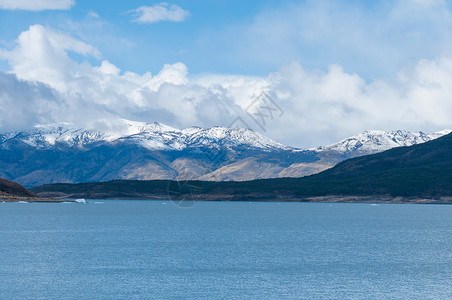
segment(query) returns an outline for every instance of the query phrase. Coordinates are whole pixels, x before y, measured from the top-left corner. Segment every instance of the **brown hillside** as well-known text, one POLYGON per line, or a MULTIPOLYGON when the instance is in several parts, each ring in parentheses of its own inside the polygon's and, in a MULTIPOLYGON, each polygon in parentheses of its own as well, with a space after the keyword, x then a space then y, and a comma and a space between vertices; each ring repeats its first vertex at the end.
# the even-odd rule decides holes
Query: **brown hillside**
POLYGON ((15 197, 37 197, 37 196, 19 184, 15 182, 0 178, 0 197, 6 197, 10 196, 15 197))

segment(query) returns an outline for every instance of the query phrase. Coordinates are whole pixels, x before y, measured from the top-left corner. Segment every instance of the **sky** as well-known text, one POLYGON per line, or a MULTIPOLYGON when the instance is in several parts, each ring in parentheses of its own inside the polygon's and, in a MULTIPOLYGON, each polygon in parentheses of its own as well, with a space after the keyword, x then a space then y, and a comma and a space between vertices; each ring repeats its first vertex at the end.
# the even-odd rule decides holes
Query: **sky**
POLYGON ((445 0, 399 0, 363 1, 357 0, 287 1, 188 0, 165 2, 154 1, 48 0, 0 0, 0 132, 26 130, 38 125, 68 123, 76 127, 116 130, 122 121, 160 122, 178 128, 194 126, 238 126, 251 128, 287 145, 302 147, 325 145, 365 130, 419 130, 431 132, 452 127, 452 2, 445 0))

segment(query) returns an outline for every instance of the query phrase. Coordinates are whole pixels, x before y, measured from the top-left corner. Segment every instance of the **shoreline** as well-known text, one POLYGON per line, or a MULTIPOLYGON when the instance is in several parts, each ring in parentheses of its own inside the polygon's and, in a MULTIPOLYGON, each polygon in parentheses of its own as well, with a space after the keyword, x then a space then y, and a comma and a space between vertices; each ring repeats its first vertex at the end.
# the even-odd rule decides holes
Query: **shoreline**
POLYGON ((271 195, 237 195, 233 196, 229 195, 211 195, 207 194, 201 195, 197 194, 191 195, 185 195, 178 197, 168 197, 168 195, 152 195, 146 194, 130 195, 115 195, 101 194, 97 195, 89 194, 85 195, 81 194, 72 195, 68 194, 60 197, 48 198, 33 198, 32 200, 20 199, 16 199, 10 202, 24 201, 31 202, 52 202, 56 203, 65 202, 70 202, 76 199, 103 200, 131 200, 154 201, 174 201, 178 202, 182 201, 195 202, 247 202, 294 202, 317 203, 354 203, 379 204, 452 204, 452 197, 439 197, 435 198, 419 197, 397 197, 386 195, 359 196, 349 195, 338 195, 301 197, 289 196, 284 197, 271 195))
POLYGON ((0 202, 7 203, 25 202, 32 203, 59 203, 68 202, 72 202, 74 201, 70 199, 50 198, 30 197, 29 197, 7 196, 0 196, 0 202))

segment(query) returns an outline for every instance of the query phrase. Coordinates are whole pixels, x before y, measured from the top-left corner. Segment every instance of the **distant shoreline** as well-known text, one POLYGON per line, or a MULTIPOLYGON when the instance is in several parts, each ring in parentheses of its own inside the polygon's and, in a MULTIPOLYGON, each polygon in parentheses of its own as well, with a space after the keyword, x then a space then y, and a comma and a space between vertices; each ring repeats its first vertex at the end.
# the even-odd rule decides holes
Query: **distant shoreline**
POLYGON ((76 199, 82 198, 92 200, 129 200, 152 201, 168 201, 207 202, 272 202, 315 203, 354 203, 377 204, 452 204, 452 197, 429 198, 417 197, 397 197, 376 195, 374 196, 334 196, 302 197, 276 197, 276 198, 261 196, 233 197, 226 195, 222 196, 216 195, 202 195, 206 197, 200 197, 180 199, 171 199, 165 195, 157 196, 124 196, 105 195, 97 197, 80 197, 83 195, 77 195, 77 197, 47 198, 30 198, 20 197, 0 198, 0 202, 16 202, 23 201, 37 203, 53 203, 72 202, 76 199))
POLYGON ((0 202, 11 203, 23 201, 25 202, 36 203, 60 203, 70 201, 72 200, 61 199, 59 198, 49 198, 31 197, 27 197, 7 196, 0 196, 0 202))

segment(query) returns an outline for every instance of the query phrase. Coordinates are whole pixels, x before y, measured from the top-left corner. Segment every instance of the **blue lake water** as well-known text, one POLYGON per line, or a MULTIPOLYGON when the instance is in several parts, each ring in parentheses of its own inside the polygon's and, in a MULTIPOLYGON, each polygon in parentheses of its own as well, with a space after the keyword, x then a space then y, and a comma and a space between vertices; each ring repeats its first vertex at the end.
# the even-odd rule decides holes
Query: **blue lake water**
POLYGON ((401 205, 274 203, 200 202, 189 208, 181 208, 168 201, 105 201, 101 203, 77 204, 34 204, 0 203, 0 299, 7 299, 144 299, 200 299, 452 299, 452 206, 440 205, 401 205))

